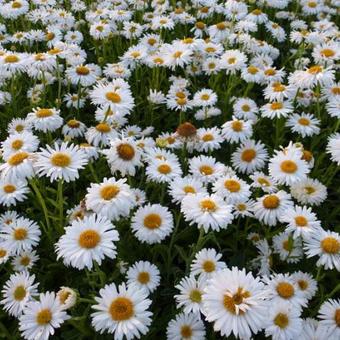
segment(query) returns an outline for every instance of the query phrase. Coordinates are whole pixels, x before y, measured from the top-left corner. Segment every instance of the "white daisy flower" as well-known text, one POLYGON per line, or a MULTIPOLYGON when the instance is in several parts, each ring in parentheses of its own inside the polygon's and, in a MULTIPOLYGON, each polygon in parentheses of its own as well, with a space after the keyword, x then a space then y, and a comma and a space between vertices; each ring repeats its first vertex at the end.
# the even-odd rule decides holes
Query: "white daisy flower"
POLYGON ((28 114, 26 118, 27 122, 31 124, 37 131, 44 131, 42 132, 54 131, 60 127, 61 127, 63 123, 63 119, 60 115, 60 110, 53 108, 42 108, 38 107, 33 109, 33 111, 28 114))
POLYGON ((254 278, 251 273, 246 273, 245 269, 239 270, 236 266, 231 269, 225 269, 218 272, 208 281, 203 297, 204 313, 208 322, 214 322, 214 331, 220 331, 222 336, 230 336, 233 332, 233 336, 247 339, 251 338, 252 334, 258 333, 262 328, 266 320, 266 311, 268 307, 265 297, 265 287, 259 278, 254 278))
POLYGON ((151 294, 159 286, 160 282, 160 273, 158 268, 153 264, 147 261, 137 261, 126 271, 127 283, 128 286, 132 284, 135 285, 141 289, 146 289, 151 294))
POLYGON ((305 298, 309 300, 314 297, 314 296, 318 289, 317 285, 317 281, 315 280, 311 274, 300 271, 296 272, 294 272, 291 277, 294 282, 297 283, 297 287, 303 292, 305 298))
POLYGON ((328 299, 320 306, 318 317, 322 321, 319 321, 320 327, 322 331, 323 338, 333 340, 339 339, 340 335, 340 326, 339 328, 340 320, 340 301, 333 299, 328 299))
POLYGON ((28 272, 21 272, 23 273, 12 274, 8 280, 5 283, 2 290, 3 299, 0 302, 3 306, 3 308, 9 315, 17 317, 21 315, 29 301, 33 300, 34 296, 38 295, 37 286, 38 288, 38 283, 34 283, 35 277, 34 275, 30 276, 28 272))
POLYGON ((19 254, 14 256, 11 262, 12 265, 15 271, 20 271, 18 272, 26 271, 32 268, 35 263, 39 260, 39 257, 34 249, 30 251, 24 251, 19 254))
POLYGON ((152 244, 159 243, 169 235, 170 235, 174 227, 173 218, 171 213, 168 208, 164 207, 159 204, 149 204, 137 209, 131 220, 131 227, 133 232, 139 241, 144 242, 148 244, 152 244))
POLYGON ((29 302, 24 310, 24 312, 19 319, 19 329, 24 339, 31 340, 47 340, 50 335, 54 335, 55 329, 60 327, 64 322, 66 320, 70 318, 65 311, 64 312, 54 292, 47 292, 45 293, 41 293, 38 301, 33 301, 29 302))
POLYGON ((152 320, 151 318, 152 314, 148 309, 152 302, 147 297, 147 291, 144 289, 140 289, 134 285, 126 287, 124 283, 117 287, 113 282, 112 284, 106 285, 99 292, 100 296, 95 298, 97 304, 92 306, 93 309, 97 311, 92 314, 92 326, 101 334, 106 331, 111 334, 114 334, 114 339, 121 340, 124 336, 128 339, 132 339, 134 337, 139 337, 147 333, 152 320))
POLYGON ((73 220, 71 225, 65 228, 65 233, 56 244, 57 259, 62 258, 65 265, 69 265, 80 270, 85 268, 85 267, 91 270, 93 266, 93 262, 96 262, 100 265, 105 257, 113 259, 117 256, 115 242, 119 240, 119 235, 112 223, 107 218, 103 216, 92 214, 94 215, 86 216, 81 220, 73 220))

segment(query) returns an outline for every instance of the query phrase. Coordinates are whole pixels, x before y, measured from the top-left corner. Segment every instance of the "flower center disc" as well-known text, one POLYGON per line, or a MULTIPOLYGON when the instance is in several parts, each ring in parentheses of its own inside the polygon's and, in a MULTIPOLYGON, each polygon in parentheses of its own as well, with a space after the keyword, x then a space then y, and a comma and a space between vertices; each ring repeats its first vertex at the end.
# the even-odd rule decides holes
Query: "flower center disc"
POLYGON ((122 321, 130 319, 134 314, 134 311, 133 304, 130 299, 123 297, 117 297, 117 298, 113 300, 110 306, 109 311, 113 320, 116 321, 122 321))
POLYGON ((82 248, 91 249, 95 248, 98 244, 99 243, 101 238, 97 231, 93 230, 86 230, 81 233, 79 237, 79 244, 82 248))
POLYGON ((152 229, 156 229, 160 227, 162 223, 162 219, 161 218, 158 214, 153 214, 153 213, 146 216, 145 215, 144 222, 144 226, 149 229, 154 230, 152 229))

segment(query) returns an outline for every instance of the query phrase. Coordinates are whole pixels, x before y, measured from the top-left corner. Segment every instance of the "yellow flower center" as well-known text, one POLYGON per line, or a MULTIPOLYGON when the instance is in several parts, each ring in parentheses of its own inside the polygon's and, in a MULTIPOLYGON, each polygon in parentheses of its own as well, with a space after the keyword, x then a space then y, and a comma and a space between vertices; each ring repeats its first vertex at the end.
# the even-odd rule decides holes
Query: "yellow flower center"
POLYGON ((98 123, 100 124, 96 125, 96 127, 95 127, 97 131, 99 131, 101 133, 107 133, 111 131, 111 127, 106 123, 98 123))
POLYGON ((43 309, 39 311, 36 318, 36 323, 37 321, 38 325, 43 326, 47 325, 52 319, 52 314, 50 310, 48 309, 43 309))
POLYGON ((283 108, 283 104, 280 102, 273 102, 275 103, 271 103, 270 108, 273 110, 279 110, 283 108))
POLYGON ((15 55, 9 55, 4 58, 5 63, 15 63, 19 61, 19 57, 18 57, 15 55))
POLYGON ((206 134, 202 137, 202 140, 205 142, 213 141, 214 140, 214 136, 212 134, 208 133, 206 134))
POLYGON ((316 65, 311 67, 306 71, 309 73, 314 75, 319 73, 322 72, 323 69, 322 66, 318 65, 316 65))
POLYGON ((297 226, 301 227, 305 227, 308 223, 308 220, 303 216, 296 216, 295 218, 295 222, 297 226))
POLYGON ((15 129, 17 132, 22 132, 24 130, 24 126, 19 124, 19 125, 16 126, 15 129))
POLYGON ((12 4, 12 8, 15 8, 13 9, 17 8, 21 8, 22 6, 22 4, 18 1, 14 1, 12 4))
POLYGON ((289 323, 289 320, 286 314, 280 313, 279 314, 278 313, 274 319, 274 323, 280 328, 283 329, 287 327, 289 323))
POLYGON ((217 204, 216 206, 215 202, 210 199, 205 199, 200 202, 200 206, 203 211, 212 212, 214 212, 217 208, 217 204))
POLYGON ((121 101, 121 97, 118 93, 114 92, 107 92, 105 95, 107 99, 108 100, 114 103, 120 103, 121 101))
POLYGON ((101 188, 100 193, 101 198, 108 201, 116 197, 120 191, 119 187, 115 185, 111 184, 107 185, 105 185, 105 186, 101 188))
POLYGON ((314 187, 308 186, 307 186, 303 189, 305 189, 306 193, 310 195, 311 194, 312 194, 316 191, 314 187))
POLYGON ((273 91, 276 92, 282 92, 284 91, 286 87, 280 83, 275 83, 273 86, 273 91))
POLYGON ((142 284, 148 284, 146 283, 150 282, 150 274, 147 272, 140 272, 138 275, 138 276, 137 280, 142 284))
POLYGON ((153 38, 149 38, 147 41, 150 46, 154 46, 157 42, 157 40, 153 38))
POLYGON ((76 68, 76 73, 79 75, 84 75, 84 76, 89 74, 90 73, 90 69, 88 67, 84 66, 79 66, 77 67, 76 68))
POLYGON ((309 126, 310 124, 310 120, 306 118, 303 117, 299 119, 298 122, 299 124, 305 126, 309 126))
POLYGON ((151 230, 156 229, 157 229, 161 226, 162 222, 162 220, 159 214, 152 213, 147 215, 146 215, 143 222, 145 227, 151 230))
POLYGON ((259 177, 257 180, 260 185, 268 187, 266 186, 270 186, 270 182, 265 178, 259 177))
POLYGON ((250 106, 246 104, 242 105, 241 109, 245 112, 249 112, 250 110, 250 106))
POLYGON ((198 303, 200 303, 202 300, 202 294, 199 290, 195 289, 193 289, 190 293, 189 297, 191 301, 198 303))
POLYGON ((291 174, 296 172, 298 167, 297 167, 296 163, 290 160, 286 160, 282 162, 280 166, 281 170, 286 173, 291 174))
POLYGON ((239 192, 241 187, 240 183, 238 181, 231 179, 230 180, 226 180, 224 183, 224 187, 231 192, 239 192))
POLYGON ((209 175, 213 174, 214 171, 212 167, 207 165, 202 165, 199 169, 200 173, 203 175, 209 175))
POLYGON ((221 23, 217 23, 216 26, 217 29, 222 31, 223 29, 224 31, 227 27, 226 23, 224 22, 219 22, 221 23))
POLYGON ((254 9, 252 12, 252 14, 257 16, 262 14, 262 10, 260 9, 254 9))
POLYGON ((30 264, 31 260, 28 256, 23 256, 20 261, 20 263, 21 265, 26 267, 27 266, 30 264))
POLYGON ((173 55, 174 58, 177 59, 181 57, 183 53, 182 51, 176 51, 173 55))
POLYGON ((309 286, 307 281, 305 280, 298 280, 297 282, 299 286, 300 289, 304 291, 305 290, 309 287, 307 286, 309 286))
POLYGON ((242 131, 243 127, 243 123, 241 121, 237 120, 238 121, 233 121, 231 125, 233 130, 236 132, 238 132, 242 131))
POLYGON ((240 211, 245 211, 247 207, 245 204, 241 203, 237 205, 237 209, 240 211))
POLYGON ((268 68, 270 69, 266 69, 264 72, 265 75, 270 76, 274 76, 276 74, 276 70, 272 68, 268 68))
POLYGON ((181 333, 180 331, 182 338, 186 339, 185 338, 191 339, 192 338, 192 334, 193 334, 191 326, 187 325, 183 325, 182 327, 181 325, 181 333))
POLYGON ((78 128, 80 126, 80 122, 79 121, 75 119, 72 119, 67 122, 68 127, 73 128, 78 128))
POLYGON ((183 189, 183 190, 186 194, 190 193, 194 193, 192 194, 196 193, 196 191, 193 187, 188 185, 189 186, 185 186, 183 189))
POLYGON ((313 158, 313 156, 312 152, 311 152, 307 150, 303 150, 303 154, 301 158, 302 159, 308 162, 310 162, 313 158))
POLYGON ((112 302, 109 309, 109 313, 111 314, 111 318, 115 321, 122 321, 130 319, 134 314, 134 309, 132 301, 128 298, 124 297, 116 297, 112 302))
POLYGON ((281 282, 277 284, 276 290, 280 297, 287 299, 291 298, 294 294, 295 293, 293 285, 287 282, 281 282))
POLYGON ((61 152, 55 152, 51 158, 51 162, 53 166, 60 167, 64 168, 65 167, 69 166, 71 163, 71 158, 68 154, 61 152))
POLYGON ((200 22, 196 22, 195 27, 201 30, 203 30, 205 27, 206 26, 205 23, 198 21, 200 22))
POLYGON ((26 240, 27 234, 27 230, 23 228, 18 228, 14 230, 14 235, 13 235, 15 240, 20 241, 24 240, 25 238, 26 240))
POLYGON ((247 149, 242 152, 241 157, 242 161, 250 163, 256 156, 256 151, 253 149, 247 149))
POLYGON ((325 238, 321 241, 321 247, 324 252, 330 254, 335 254, 339 253, 340 247, 340 242, 336 239, 333 237, 330 236, 325 238))
POLYGON ((203 94, 202 96, 201 94, 201 99, 205 101, 209 100, 210 98, 211 97, 207 94, 203 94))
POLYGON ((291 252, 293 248, 293 245, 288 241, 290 240, 284 240, 282 243, 282 245, 283 249, 287 251, 287 252, 291 252))
POLYGON ((259 71, 260 70, 256 67, 254 66, 249 66, 247 70, 249 71, 247 72, 253 75, 257 74, 259 71))
POLYGON ((84 231, 79 235, 79 237, 78 242, 81 248, 92 249, 96 247, 100 241, 101 239, 101 237, 98 232, 94 230, 89 229, 84 231))
POLYGON ((128 143, 124 143, 117 146, 117 152, 120 158, 121 158, 124 160, 129 161, 133 159, 135 155, 135 151, 133 147, 129 144, 128 143))
POLYGON ((166 174, 172 173, 171 172, 171 168, 170 166, 166 164, 161 164, 163 165, 159 165, 157 169, 159 173, 167 175, 166 174))
POLYGON ((235 57, 231 57, 227 59, 228 64, 235 64, 235 63, 237 59, 235 57))
POLYGON ((336 309, 334 317, 335 322, 338 327, 340 327, 340 309, 338 309, 340 308, 336 309))
POLYGON ((2 258, 6 256, 7 252, 5 249, 0 249, 0 258, 2 258))
MULTIPOLYGON (((250 293, 248 291, 244 291, 243 288, 239 287, 237 291, 234 295, 230 296, 226 294, 225 296, 224 294, 223 304, 226 310, 232 314, 236 315, 236 305, 239 305, 243 303, 244 299, 250 297, 250 293)), ((239 314, 244 314, 243 310, 239 310, 239 314)))
POLYGON ((22 147, 24 143, 23 142, 22 140, 18 139, 14 141, 13 141, 11 145, 13 149, 18 150, 22 147))
POLYGON ((35 113, 38 118, 44 118, 49 117, 53 115, 53 111, 50 109, 40 109, 35 112, 37 113, 35 113))
POLYGON ((215 271, 216 266, 214 262, 210 260, 205 260, 202 266, 202 267, 205 272, 210 273, 214 271, 215 271))
POLYGON ((25 298, 26 294, 26 290, 24 286, 23 285, 19 285, 19 287, 18 285, 14 291, 13 295, 15 300, 17 301, 21 301, 25 298))
POLYGON ((8 184, 3 187, 3 191, 8 194, 12 194, 11 193, 15 192, 16 188, 15 186, 11 184, 8 184))
POLYGON ((275 195, 267 195, 263 200, 263 204, 264 208, 269 209, 274 209, 278 208, 280 203, 280 199, 275 195))
POLYGON ((70 297, 71 293, 69 291, 65 290, 64 290, 62 291, 58 294, 58 297, 61 304, 65 304, 66 300, 70 297))

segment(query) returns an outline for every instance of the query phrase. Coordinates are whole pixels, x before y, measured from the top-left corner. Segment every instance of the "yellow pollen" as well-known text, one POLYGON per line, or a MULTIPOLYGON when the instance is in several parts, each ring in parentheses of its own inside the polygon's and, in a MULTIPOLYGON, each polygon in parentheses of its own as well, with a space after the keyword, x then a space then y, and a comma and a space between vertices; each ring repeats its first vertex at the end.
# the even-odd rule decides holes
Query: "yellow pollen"
POLYGON ((15 128, 16 131, 18 132, 22 132, 24 130, 24 126, 22 125, 17 125, 15 128))
POLYGON ((107 100, 108 100, 114 103, 120 103, 121 101, 121 97, 118 93, 114 92, 107 92, 105 95, 107 100))
POLYGON ((146 215, 143 222, 144 222, 144 226, 149 229, 154 230, 152 229, 157 229, 161 226, 162 222, 161 216, 155 213, 151 213, 151 214, 146 215))
POLYGON ((188 339, 192 339, 192 334, 193 334, 191 326, 187 325, 183 325, 182 327, 181 325, 181 332, 180 330, 181 336, 182 338, 186 339, 186 338, 188 339))
POLYGON ((8 161, 7 161, 9 165, 14 166, 16 166, 20 164, 26 159, 28 158, 29 154, 26 152, 18 152, 9 157, 8 161))
POLYGON ((65 167, 69 166, 71 163, 71 158, 68 154, 61 152, 55 152, 51 158, 51 162, 53 166, 60 167, 64 168, 65 167))
POLYGON ((235 180, 231 179, 230 180, 226 180, 224 183, 224 187, 231 192, 239 192, 241 188, 241 186, 239 182, 235 180))
POLYGON ((215 271, 216 266, 214 262, 210 260, 206 260, 203 264, 202 267, 205 272, 210 273, 214 271, 215 271))
POLYGON ((283 329, 287 327, 289 323, 289 320, 286 314, 280 313, 279 314, 278 313, 274 319, 274 323, 280 328, 283 329))
POLYGON ((90 72, 89 68, 85 66, 80 66, 76 67, 76 73, 79 75, 84 75, 84 76, 89 74, 90 72))
POLYGON ((257 16, 262 14, 262 10, 260 9, 254 9, 252 12, 252 14, 257 16))
POLYGON ((13 235, 15 240, 20 241, 24 240, 25 238, 26 240, 27 234, 27 230, 23 228, 18 228, 14 230, 14 235, 13 235))
POLYGON ((212 47, 209 47, 205 48, 205 51, 208 53, 212 53, 216 51, 216 49, 212 47))
POLYGON ((213 135, 208 133, 209 134, 205 134, 202 138, 203 141, 206 142, 212 141, 214 140, 214 136, 213 135))
POLYGON ((48 309, 42 309, 42 311, 41 309, 37 315, 36 320, 36 322, 39 324, 37 325, 43 326, 47 325, 52 319, 52 314, 50 310, 48 309))
POLYGON ((317 65, 310 67, 307 71, 308 73, 313 74, 314 74, 314 75, 319 73, 322 72, 323 69, 322 66, 318 65, 317 65))
POLYGON ((267 179, 259 177, 257 180, 260 185, 268 187, 269 185, 270 187, 270 183, 267 179))
POLYGON ((50 109, 40 109, 35 112, 35 113, 38 118, 44 118, 49 117, 53 115, 53 111, 50 109))
POLYGON ((227 60, 228 64, 235 64, 236 60, 236 58, 234 57, 229 58, 227 60))
POLYGON ((333 57, 335 54, 334 50, 328 49, 325 49, 321 50, 321 55, 327 58, 333 57))
MULTIPOLYGON (((243 303, 244 299, 250 297, 250 293, 248 291, 244 291, 243 288, 239 287, 237 291, 233 296, 225 295, 224 294, 223 304, 226 310, 232 314, 236 315, 237 313, 236 309, 236 305, 239 305, 243 303)), ((243 310, 239 310, 238 314, 244 314, 243 310)))
POLYGON ((80 122, 78 120, 72 119, 67 122, 68 127, 73 128, 78 128, 80 126, 80 122))
POLYGON ((5 249, 0 249, 0 258, 2 258, 6 256, 7 252, 5 249))
POLYGON ((8 194, 12 194, 11 193, 15 192, 16 188, 15 186, 11 184, 8 184, 3 187, 3 191, 8 194))
POLYGON ((17 301, 21 301, 25 298, 26 294, 26 290, 24 286, 22 285, 18 285, 20 286, 17 286, 13 294, 15 300, 17 301))
POLYGON ((232 129, 236 132, 239 132, 243 130, 243 123, 241 121, 235 120, 237 121, 233 121, 231 125, 232 129))
POLYGON ((325 238, 321 241, 321 247, 324 252, 330 254, 338 254, 340 250, 340 242, 336 239, 333 237, 330 236, 325 238))
POLYGON ((18 1, 14 1, 12 4, 12 8, 21 8, 22 6, 22 4, 18 1))
POLYGON ((317 3, 313 1, 309 2, 308 2, 307 6, 308 4, 308 7, 312 8, 316 8, 317 7, 317 3))
POLYGON ((182 51, 176 51, 173 55, 174 58, 177 59, 181 57, 183 53, 182 51))
POLYGON ((61 304, 65 304, 66 300, 70 297, 71 293, 69 291, 63 290, 65 291, 60 291, 62 292, 58 294, 58 297, 61 304))
POLYGON ((184 44, 189 44, 193 43, 194 40, 191 38, 186 38, 182 40, 184 44))
POLYGON ((157 169, 161 174, 166 174, 164 175, 171 173, 171 168, 170 166, 166 164, 161 164, 163 165, 159 165, 157 169))
POLYGON ((202 100, 206 101, 210 99, 210 96, 208 94, 205 94, 201 95, 201 100, 202 100))
POLYGON ((237 205, 237 209, 240 211, 245 211, 247 207, 246 206, 245 204, 241 203, 237 205))
POLYGON ((138 276, 137 280, 142 284, 148 284, 146 283, 150 282, 150 274, 147 272, 140 272, 138 275, 138 276))
POLYGON ((332 94, 336 95, 340 95, 340 87, 333 87, 331 90, 332 94))
POLYGON ((335 324, 336 322, 337 327, 340 327, 340 308, 336 309, 334 316, 335 324))
POLYGON ((100 193, 101 198, 108 201, 116 197, 120 191, 119 187, 115 185, 111 184, 107 185, 105 185, 105 186, 101 188, 100 193))
POLYGON ((286 160, 282 162, 280 166, 281 170, 286 173, 291 174, 296 172, 298 168, 295 162, 294 162, 290 160, 286 160))
POLYGON ((313 158, 313 156, 312 152, 311 152, 307 150, 303 150, 303 154, 301 158, 302 159, 308 162, 310 162, 313 158))
POLYGON ((283 85, 279 83, 275 83, 273 86, 273 91, 276 92, 282 92, 284 91, 286 87, 283 85))
POLYGON ((97 124, 95 128, 97 128, 95 129, 101 133, 107 133, 111 131, 111 127, 108 124, 104 123, 101 123, 97 124))
POLYGON ((26 267, 27 266, 30 264, 31 260, 28 256, 23 256, 20 261, 20 263, 21 265, 26 267))
POLYGON ((276 74, 276 70, 272 68, 270 68, 264 71, 265 76, 266 75, 269 76, 274 76, 276 74))
POLYGON ((189 298, 190 296, 190 300, 194 302, 199 303, 202 301, 202 294, 199 290, 195 289, 193 289, 190 293, 189 298))
POLYGON ((213 174, 214 171, 212 167, 207 165, 202 165, 199 169, 199 170, 201 174, 206 176, 209 175, 213 174))
POLYGON ((15 55, 9 55, 4 58, 5 63, 15 63, 19 61, 19 57, 18 57, 15 55))
POLYGON ((283 104, 280 102, 275 102, 270 104, 270 108, 273 110, 279 110, 283 108, 283 104))
POLYGON ((92 249, 96 247, 100 241, 101 239, 101 237, 98 232, 94 230, 89 229, 84 231, 79 235, 79 237, 78 242, 81 248, 92 249))
POLYGON ((264 207, 264 208, 269 209, 275 209, 279 207, 280 203, 280 202, 279 198, 275 195, 269 195, 265 197, 262 202, 264 207))
POLYGON ((259 69, 257 67, 253 66, 249 66, 248 69, 247 69, 250 74, 254 75, 258 73, 259 69))
POLYGON ((192 194, 196 193, 196 191, 193 187, 188 185, 189 186, 185 186, 183 189, 183 190, 186 194, 190 193, 194 193, 192 194))
POLYGON ((241 157, 242 161, 250 163, 256 156, 256 151, 253 149, 247 149, 242 152, 241 157))
POLYGON ((157 42, 157 40, 153 38, 149 38, 147 41, 150 46, 154 46, 157 42))
POLYGON ((117 146, 117 152, 120 158, 126 161, 129 161, 133 159, 135 155, 135 151, 133 147, 129 144, 127 143, 123 143, 117 146))
POLYGON ((306 193, 310 195, 314 193, 316 191, 314 187, 308 186, 307 186, 303 189, 305 189, 306 193))
POLYGON ((153 59, 154 63, 161 65, 165 62, 164 61, 162 58, 158 57, 157 57, 153 59))
POLYGON ((309 286, 307 281, 303 280, 298 280, 297 282, 300 289, 304 291, 305 290, 309 287, 307 286, 309 286))
POLYGON ((12 142, 12 148, 16 150, 19 150, 23 145, 24 144, 22 140, 18 139, 12 142))
POLYGON ((226 23, 224 22, 219 22, 221 23, 217 23, 216 26, 217 29, 222 31, 223 29, 224 31, 227 27, 226 23))
POLYGON ((200 206, 203 211, 212 212, 214 212, 217 208, 217 204, 216 206, 215 202, 210 199, 205 199, 200 202, 200 206))
POLYGON ((201 30, 203 30, 205 27, 206 26, 205 23, 198 21, 200 22, 196 22, 195 27, 201 30))
POLYGON ((130 57, 137 58, 141 56, 141 53, 137 51, 133 51, 130 55, 132 56, 130 57))
POLYGON ((308 220, 303 216, 296 216, 295 218, 295 222, 297 226, 302 227, 303 227, 307 226, 308 222, 308 220))
POLYGON ((246 104, 242 105, 241 109, 245 112, 249 112, 250 110, 250 106, 246 104))
POLYGON ((289 240, 284 240, 282 243, 282 245, 283 249, 289 252, 291 252, 293 248, 292 245, 293 244, 290 244, 289 240))
POLYGON ((305 126, 309 126, 310 124, 310 120, 306 118, 303 117, 299 119, 298 122, 299 124, 305 126))
POLYGON ((287 282, 281 282, 277 284, 276 290, 280 297, 287 299, 291 298, 294 294, 295 293, 293 285, 287 282))
POLYGON ((176 99, 177 104, 181 106, 184 106, 187 102, 188 101, 184 98, 180 98, 176 99))

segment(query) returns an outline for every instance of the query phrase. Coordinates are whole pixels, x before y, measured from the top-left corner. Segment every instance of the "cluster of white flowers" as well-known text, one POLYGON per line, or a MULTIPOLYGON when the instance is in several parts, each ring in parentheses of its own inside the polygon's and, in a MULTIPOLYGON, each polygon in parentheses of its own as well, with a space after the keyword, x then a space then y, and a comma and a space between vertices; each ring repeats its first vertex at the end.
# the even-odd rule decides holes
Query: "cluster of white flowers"
POLYGON ((0 268, 3 274, 0 303, 9 323, 16 317, 21 337, 30 340, 44 340, 65 329, 93 338, 105 333, 112 334, 115 340, 141 338, 149 339, 190 340, 221 338, 292 340, 340 340, 340 300, 335 298, 340 289, 337 278, 340 271, 340 211, 338 207, 340 152, 340 85, 339 81, 340 33, 336 23, 339 0, 233 0, 153 1, 132 0, 76 1, 50 0, 0 0, 0 208, 0 268))

